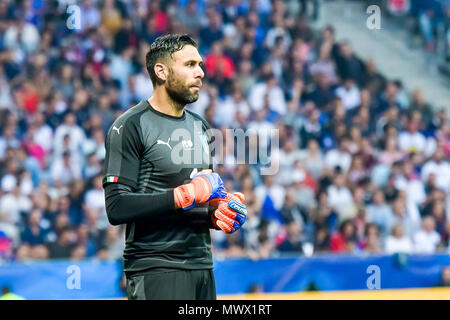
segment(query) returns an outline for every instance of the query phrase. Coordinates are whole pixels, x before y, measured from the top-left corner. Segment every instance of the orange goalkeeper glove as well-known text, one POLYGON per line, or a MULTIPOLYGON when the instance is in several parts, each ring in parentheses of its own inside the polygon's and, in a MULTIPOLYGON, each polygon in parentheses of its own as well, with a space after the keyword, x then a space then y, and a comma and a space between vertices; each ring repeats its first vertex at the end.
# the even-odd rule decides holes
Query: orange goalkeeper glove
POLYGON ((229 194, 224 199, 220 199, 216 200, 210 202, 211 206, 219 202, 218 207, 215 211, 211 218, 214 227, 219 230, 219 229, 226 233, 232 233, 236 231, 245 223, 247 216, 247 207, 242 203, 246 200, 243 194, 239 192, 235 193, 229 194))
POLYGON ((195 176, 190 183, 182 185, 174 189, 174 199, 177 208, 181 208, 185 210, 193 208, 199 203, 205 203, 213 199, 221 198, 225 198, 226 194, 223 181, 217 173, 212 173, 212 170, 203 170, 195 176))

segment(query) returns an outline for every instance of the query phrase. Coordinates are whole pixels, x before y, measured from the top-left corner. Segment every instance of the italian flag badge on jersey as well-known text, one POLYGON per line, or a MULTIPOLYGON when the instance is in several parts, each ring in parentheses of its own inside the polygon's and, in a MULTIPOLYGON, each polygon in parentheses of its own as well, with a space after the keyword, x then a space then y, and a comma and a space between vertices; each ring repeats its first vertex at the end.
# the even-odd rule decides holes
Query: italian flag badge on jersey
POLYGON ((106 182, 109 183, 117 183, 118 181, 118 177, 112 176, 110 176, 106 178, 106 182))

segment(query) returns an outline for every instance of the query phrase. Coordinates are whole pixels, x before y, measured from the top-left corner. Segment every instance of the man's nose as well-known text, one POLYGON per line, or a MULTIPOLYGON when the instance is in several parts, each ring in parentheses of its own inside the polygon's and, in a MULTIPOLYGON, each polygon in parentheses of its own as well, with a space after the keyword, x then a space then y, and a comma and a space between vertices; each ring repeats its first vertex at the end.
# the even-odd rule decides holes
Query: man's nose
POLYGON ((196 69, 194 76, 195 78, 199 78, 203 79, 205 74, 204 73, 203 69, 202 69, 199 65, 196 69))

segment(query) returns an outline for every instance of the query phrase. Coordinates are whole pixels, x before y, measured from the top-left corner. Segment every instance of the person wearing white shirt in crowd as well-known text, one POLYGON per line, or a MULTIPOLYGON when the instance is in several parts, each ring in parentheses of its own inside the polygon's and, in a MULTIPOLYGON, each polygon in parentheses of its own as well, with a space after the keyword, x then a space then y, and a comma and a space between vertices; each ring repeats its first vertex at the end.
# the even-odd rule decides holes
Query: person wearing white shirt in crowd
POLYGON ((281 186, 275 183, 275 175, 265 175, 264 178, 264 184, 259 186, 255 189, 255 193, 259 202, 263 204, 267 196, 272 200, 275 210, 281 210, 284 202, 285 195, 286 189, 281 186))
POLYGON ((214 121, 218 126, 223 126, 233 127, 236 120, 236 115, 239 111, 246 120, 250 113, 250 108, 244 96, 241 88, 239 85, 235 85, 231 96, 227 96, 225 100, 218 103, 215 114, 214 121))
POLYGON ((116 54, 112 55, 110 65, 112 78, 119 81, 121 86, 121 95, 123 95, 125 91, 129 91, 129 78, 133 71, 133 67, 132 58, 136 50, 132 47, 126 47, 120 54, 116 54))
POLYGON ((327 168, 333 169, 338 166, 340 167, 343 172, 347 172, 350 167, 352 161, 352 157, 348 151, 348 140, 344 138, 344 139, 338 142, 340 148, 336 149, 332 149, 327 152, 325 156, 325 164, 327 168))
POLYGON ((292 41, 291 37, 289 33, 284 27, 284 21, 283 17, 275 16, 274 19, 274 26, 268 30, 264 43, 264 44, 269 50, 273 48, 276 44, 276 42, 277 38, 282 37, 282 43, 284 48, 289 48, 292 42, 292 41))
POLYGON ((53 144, 53 130, 50 126, 45 123, 45 118, 43 114, 39 112, 34 113, 34 117, 32 125, 35 126, 36 130, 33 137, 33 141, 37 144, 41 146, 46 153, 52 152, 53 144))
POLYGON ((25 58, 25 54, 30 53, 38 49, 39 47, 40 36, 37 28, 33 24, 26 22, 22 12, 18 12, 15 18, 13 23, 8 27, 4 33, 3 41, 6 48, 14 51, 15 62, 21 62, 25 58))
POLYGON ((3 223, 4 222, 14 225, 18 225, 21 221, 21 212, 26 212, 30 211, 33 205, 29 197, 22 194, 20 184, 16 179, 8 179, 2 178, 2 191, 7 193, 0 197, 0 212, 3 212, 5 214, 3 223))
POLYGON ((392 229, 392 234, 387 237, 385 243, 385 251, 387 254, 404 253, 409 254, 413 252, 413 244, 410 238, 404 235, 403 227, 402 224, 396 224, 392 229))
POLYGON ((74 159, 71 155, 70 151, 64 151, 62 158, 55 159, 52 165, 51 170, 51 177, 53 181, 60 182, 67 186, 73 181, 82 178, 82 172, 81 167, 78 161, 74 160, 74 159))
POLYGON ((102 229, 106 229, 109 225, 106 210, 104 196, 104 191, 102 185, 102 175, 97 175, 93 180, 93 188, 86 192, 84 200, 84 204, 88 210, 92 210, 97 211, 97 215, 98 219, 97 224, 97 228, 102 229))
POLYGON ((422 226, 421 230, 417 232, 414 236, 414 250, 416 253, 429 254, 435 253, 437 247, 440 242, 441 238, 439 234, 435 229, 435 221, 433 216, 427 216, 422 219, 422 226))
POLYGON ((264 76, 263 81, 258 83, 254 85, 249 94, 248 100, 253 111, 258 111, 262 109, 267 106, 273 111, 277 112, 278 114, 283 115, 287 112, 287 108, 284 94, 282 89, 278 85, 276 78, 272 73, 268 75, 264 76))
POLYGON ((69 135, 70 140, 69 151, 70 151, 76 154, 80 151, 84 142, 86 138, 85 134, 82 128, 77 125, 75 115, 72 113, 68 113, 64 119, 64 123, 58 126, 56 129, 54 137, 54 153, 55 157, 60 157, 64 151, 66 151, 64 144, 64 136, 69 135))
POLYGON ((405 190, 406 194, 407 203, 417 206, 423 203, 426 199, 425 186, 418 175, 414 173, 414 167, 412 161, 404 161, 402 168, 402 174, 397 176, 395 183, 395 187, 399 190, 405 190))
POLYGON ((424 136, 424 135, 419 132, 418 129, 420 125, 420 121, 421 117, 419 112, 415 112, 409 117, 407 125, 407 130, 400 133, 398 137, 398 145, 401 150, 409 153, 414 152, 425 152, 427 147, 427 141, 424 136))
POLYGON ((338 87, 335 92, 337 96, 341 98, 343 106, 344 106, 347 111, 353 109, 357 107, 361 104, 360 90, 359 89, 356 85, 354 80, 352 79, 346 79, 344 82, 343 86, 338 87))
POLYGON ((103 130, 100 128, 98 128, 93 131, 92 136, 91 138, 87 139, 83 145, 83 151, 86 156, 90 154, 95 153, 96 157, 100 160, 104 160, 106 154, 105 143, 105 139, 103 130))
POLYGON ((353 202, 353 198, 352 194, 349 189, 345 185, 345 179, 342 174, 338 174, 334 177, 333 184, 327 188, 328 200, 328 204, 336 209, 338 212, 345 207, 350 206, 353 202))
POLYGON ((315 179, 319 178, 325 165, 324 156, 320 148, 318 141, 314 139, 310 139, 307 144, 307 148, 300 151, 301 159, 305 165, 307 169, 315 179))
POLYGON ((0 66, 0 111, 5 109, 10 111, 11 112, 15 113, 17 110, 13 100, 13 97, 11 93, 11 87, 8 80, 4 74, 3 67, 4 66, 0 66))
POLYGON ((139 99, 141 100, 145 100, 150 96, 152 95, 153 91, 153 85, 149 76, 145 65, 141 68, 141 72, 136 75, 135 86, 135 92, 139 99))
POLYGON ((87 155, 87 160, 84 167, 83 168, 83 176, 85 179, 89 179, 102 172, 103 167, 101 162, 98 158, 95 153, 92 153, 87 155))
POLYGON ((394 201, 392 205, 392 214, 388 220, 387 234, 393 233, 392 232, 393 227, 398 223, 401 223, 403 227, 404 232, 408 237, 412 238, 415 233, 420 229, 420 215, 416 207, 412 204, 406 202, 406 196, 404 191, 400 191, 399 195, 397 197, 394 201))
MULTIPOLYGON (((279 163, 279 173, 277 176, 277 181, 282 185, 288 185, 292 177, 292 173, 294 165, 294 163, 302 158, 302 154, 296 145, 293 139, 287 139, 281 149, 277 155, 279 163)), ((272 159, 274 158, 272 155, 272 159)))
POLYGON ((435 177, 436 186, 441 189, 448 193, 450 190, 450 164, 444 159, 445 155, 442 148, 437 148, 433 156, 430 160, 425 163, 421 171, 421 179, 423 183, 427 183, 430 174, 433 174, 435 177))
MULTIPOLYGON (((263 149, 268 147, 270 140, 272 136, 272 130, 275 129, 275 125, 272 123, 266 120, 267 113, 267 109, 262 109, 256 112, 256 119, 248 124, 247 132, 251 138, 254 134, 259 138, 259 148, 266 150, 268 149, 263 149)), ((252 145, 252 140, 250 137, 250 148, 256 147, 252 145)))
POLYGON ((82 4, 81 11, 81 16, 83 17, 81 20, 81 30, 85 31, 86 29, 94 27, 98 27, 100 25, 101 19, 100 13, 99 11, 92 0, 84 0, 82 4))

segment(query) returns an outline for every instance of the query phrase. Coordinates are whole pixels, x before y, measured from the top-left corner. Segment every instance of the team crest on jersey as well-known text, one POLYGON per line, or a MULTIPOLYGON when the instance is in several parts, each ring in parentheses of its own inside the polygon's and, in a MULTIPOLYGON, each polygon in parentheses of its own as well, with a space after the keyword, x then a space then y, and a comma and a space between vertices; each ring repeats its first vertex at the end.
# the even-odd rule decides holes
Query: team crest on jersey
POLYGON ((184 150, 193 150, 193 144, 191 140, 182 140, 182 145, 184 150))

